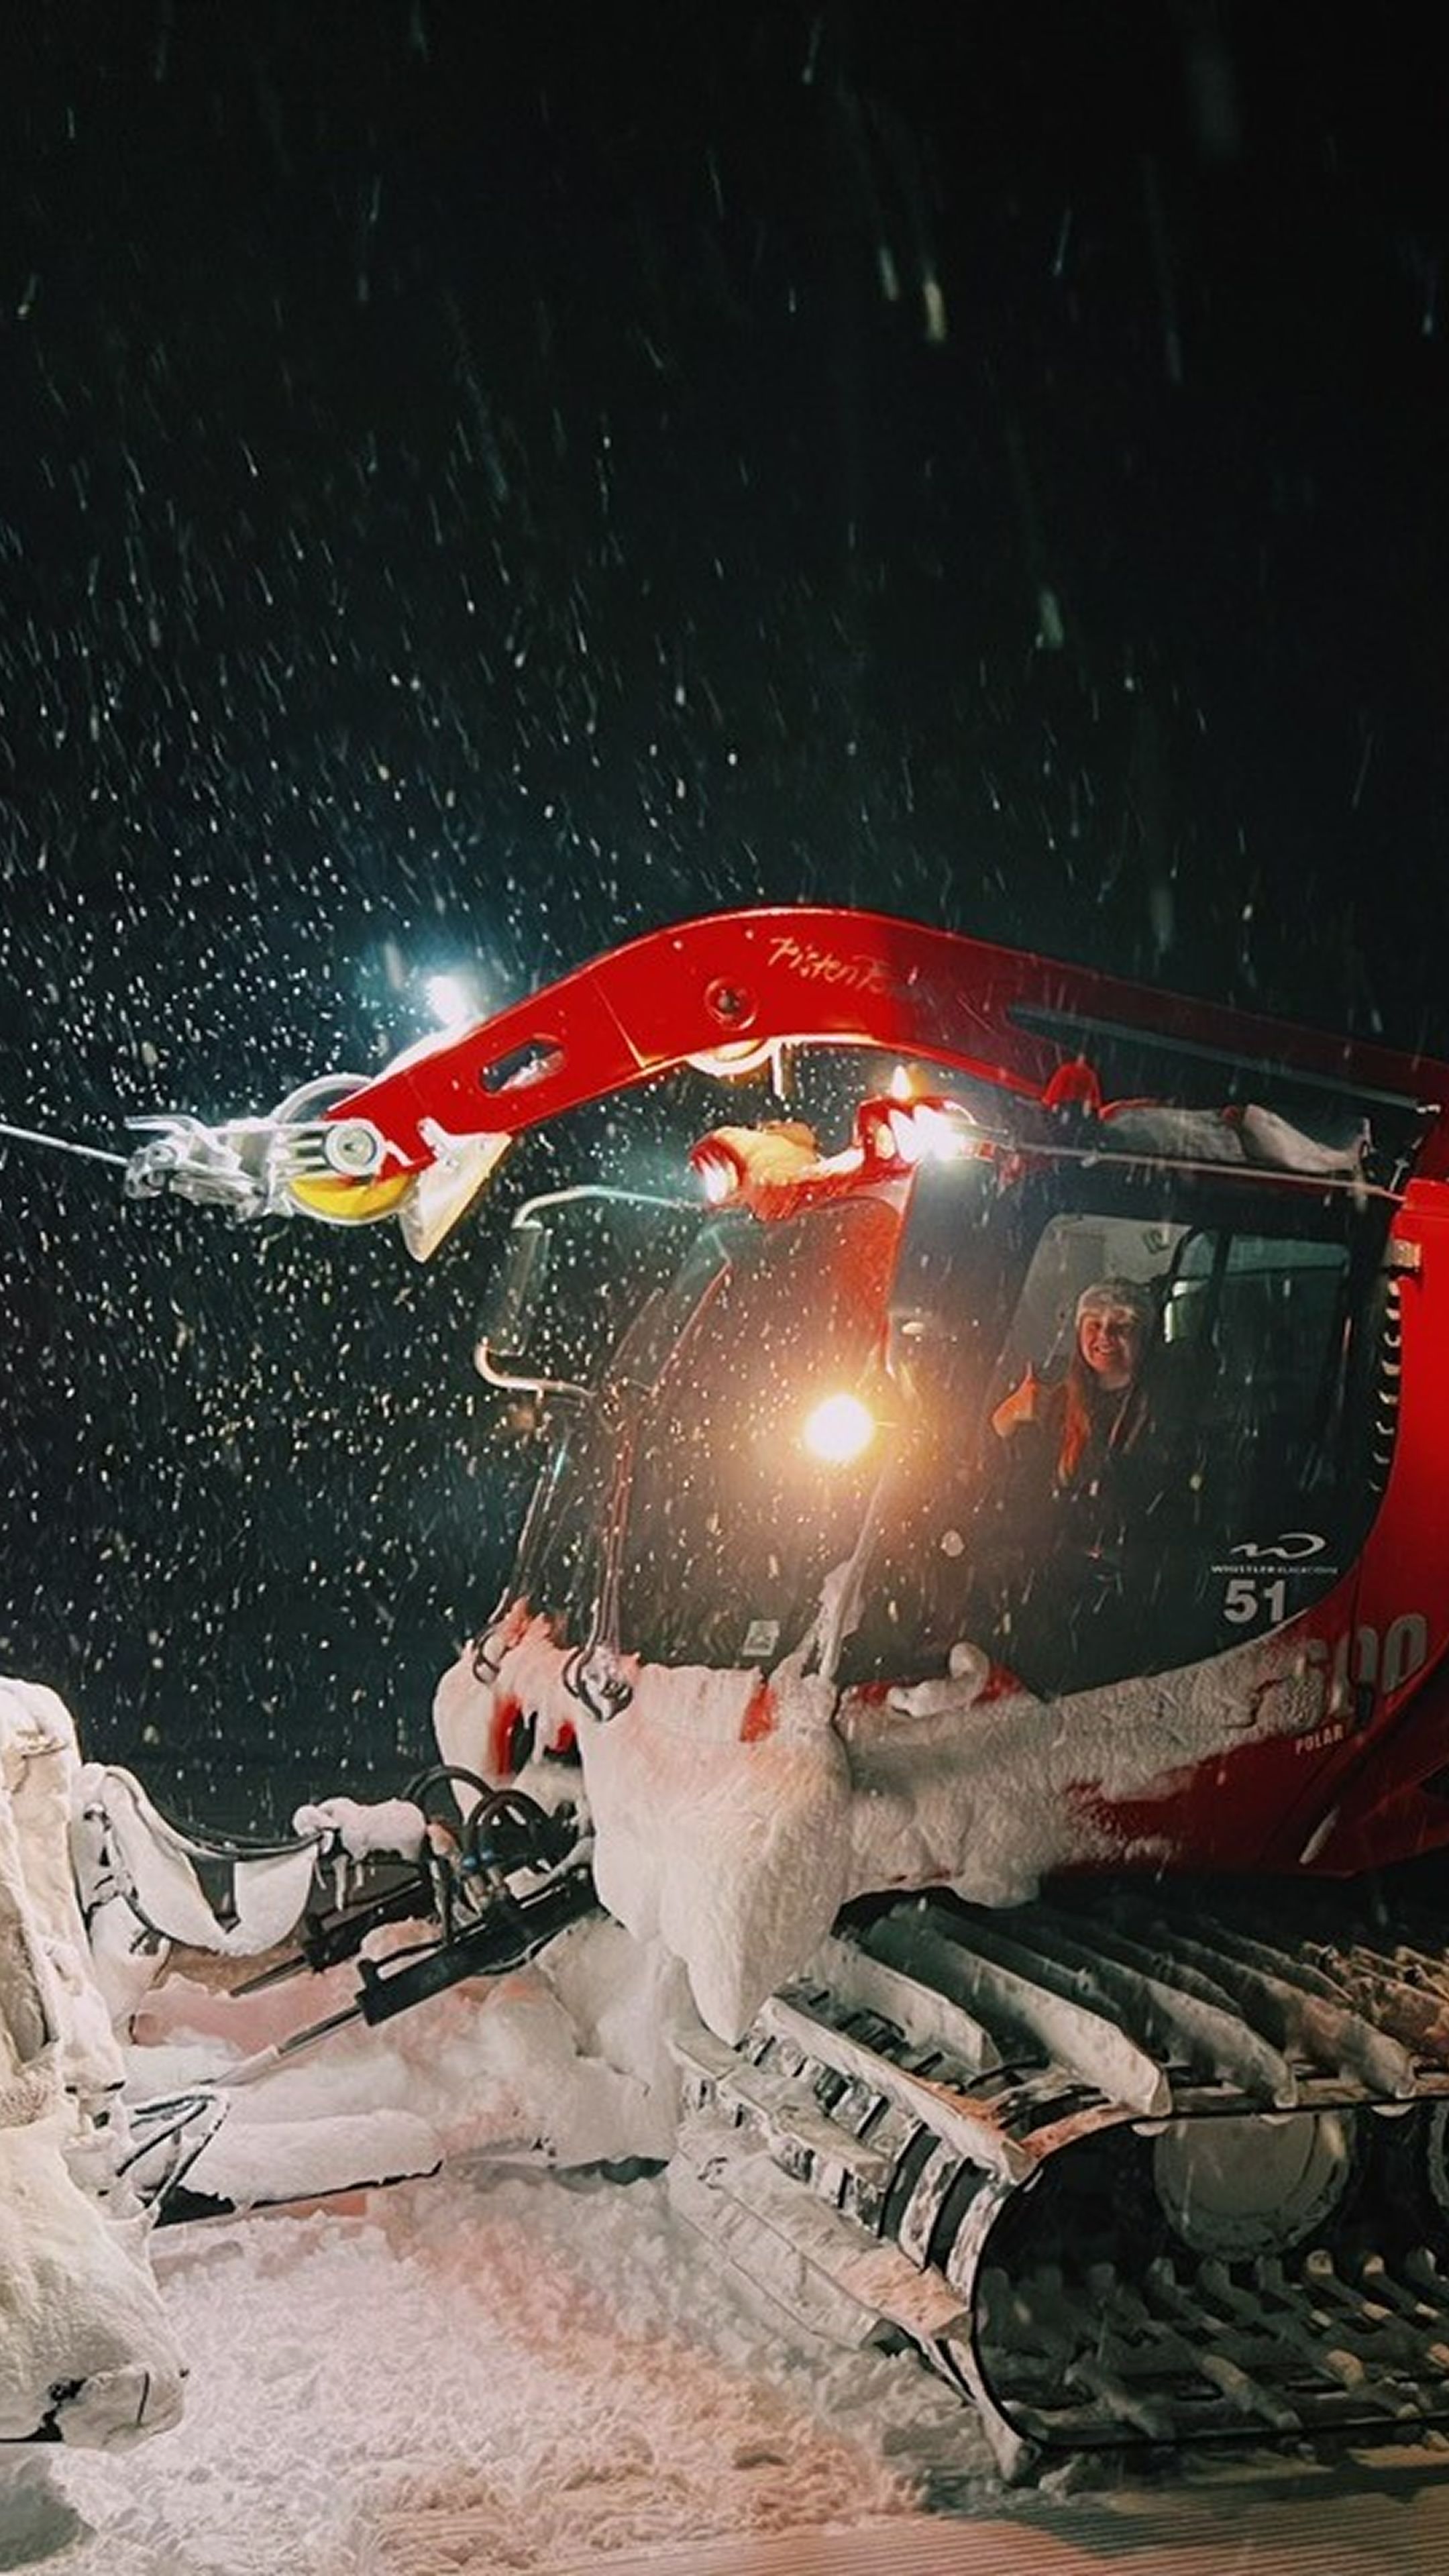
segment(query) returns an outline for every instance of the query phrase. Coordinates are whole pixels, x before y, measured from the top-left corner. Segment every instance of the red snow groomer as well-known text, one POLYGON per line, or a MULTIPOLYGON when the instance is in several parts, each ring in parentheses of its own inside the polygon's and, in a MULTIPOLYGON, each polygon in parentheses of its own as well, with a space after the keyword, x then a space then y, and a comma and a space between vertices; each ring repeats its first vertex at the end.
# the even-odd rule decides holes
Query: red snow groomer
POLYGON ((904 2337, 980 2406, 1003 2459, 1200 2438, 1388 2440, 1449 2419, 1449 1984, 1439 1851, 1449 1839, 1449 1186, 1449 1064, 1302 1031, 863 912, 742 911, 648 935, 365 1083, 312 1088, 283 1122, 211 1131, 170 1122, 135 1160, 132 1185, 349 1221, 394 1213, 425 1257, 524 1130, 687 1066, 715 1075, 866 1072, 844 1142, 826 1150, 792 1103, 714 1129, 692 1152, 703 1204, 658 1206, 658 1260, 588 1367, 558 1365, 561 1270, 599 1264, 621 1190, 585 1183, 524 1207, 484 1374, 543 1398, 550 1436, 507 1598, 484 1635, 443 1751, 497 1788, 577 1744, 604 1902, 687 1957, 702 2024, 681 2046, 688 2109, 674 2172, 680 2206, 815 2331, 904 2337), (691 1902, 677 1872, 711 1871, 677 1777, 693 1774, 749 1828, 734 1904, 691 1902), (821 1807, 779 1821, 806 1738, 821 1807))

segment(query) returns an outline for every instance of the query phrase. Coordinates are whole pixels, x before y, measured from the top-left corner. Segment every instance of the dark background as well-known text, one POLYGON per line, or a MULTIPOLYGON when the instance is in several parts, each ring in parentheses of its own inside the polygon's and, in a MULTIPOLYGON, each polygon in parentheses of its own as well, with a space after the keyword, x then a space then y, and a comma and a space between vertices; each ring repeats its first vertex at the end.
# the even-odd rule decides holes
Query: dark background
MULTIPOLYGON (((620 938, 688 911, 757 898, 858 901, 1197 991, 1445 1051, 1449 407, 1440 299, 1449 167, 1449 42, 1404 8, 1344 23, 1295 5, 631 5, 493 10, 474 0, 51 0, 11 34, 0 116, 0 565, 0 1118, 123 1149, 129 1114, 263 1110, 313 1073, 370 1070, 429 1026, 421 979, 468 966, 491 1007, 620 938)), ((0 1169, 5 1366, 0 1661, 63 1690, 94 1752, 136 1762, 171 1803, 239 1827, 280 1820, 303 1788, 390 1785, 427 1752, 430 1682, 492 1600, 524 1475, 468 1362, 498 1220, 474 1220, 418 1271, 391 1230, 233 1229, 211 1211, 121 1201, 115 1173, 14 1144, 0 1169)), ((602 1115, 518 1158, 545 1187, 629 1139, 602 1115)))

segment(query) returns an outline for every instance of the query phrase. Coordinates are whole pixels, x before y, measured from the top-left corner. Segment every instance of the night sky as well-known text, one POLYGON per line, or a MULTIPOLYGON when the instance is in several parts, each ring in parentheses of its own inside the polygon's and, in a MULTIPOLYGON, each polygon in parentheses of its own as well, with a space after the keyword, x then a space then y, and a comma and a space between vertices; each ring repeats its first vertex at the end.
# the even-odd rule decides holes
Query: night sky
MULTIPOLYGON (((468 969, 488 1006, 678 913, 751 899, 853 901, 1409 1045, 1449 1049, 1449 396, 1441 292, 1449 193, 1449 39, 1398 9, 1335 32, 1317 6, 1148 5, 486 7, 481 0, 48 0, 12 32, 0 116, 0 347, 3 351, 0 1118, 124 1151, 128 1115, 262 1111, 314 1073, 372 1070, 427 1029, 426 976, 468 969)), ((485 1215, 419 1271, 391 1230, 234 1229, 212 1211, 122 1201, 114 1172, 13 1145, 0 1166, 0 1251, 7 1315, 0 1663, 62 1689, 95 1752, 136 1763, 174 1805, 237 1827, 277 1823, 303 1789, 390 1787, 427 1755, 430 1682, 496 1594, 527 1463, 503 1447, 469 1355, 498 1233, 485 1215)), ((519 1156, 517 1188, 552 1186, 628 1135, 588 1119, 519 1156)))

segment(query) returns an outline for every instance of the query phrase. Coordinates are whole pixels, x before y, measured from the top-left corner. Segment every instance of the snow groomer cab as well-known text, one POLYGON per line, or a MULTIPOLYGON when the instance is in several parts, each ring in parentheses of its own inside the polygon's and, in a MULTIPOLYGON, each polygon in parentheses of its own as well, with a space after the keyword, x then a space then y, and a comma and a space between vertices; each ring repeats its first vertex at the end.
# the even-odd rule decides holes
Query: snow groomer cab
MULTIPOLYGON (((642 1269, 636 1216, 618 1340, 580 1387, 562 1321, 578 1264, 608 1270, 623 1192, 584 1184, 521 1210, 483 1370, 549 1404, 554 1442, 521 1541, 509 1615, 546 1615, 580 1707, 605 1706, 618 1660, 769 1671, 800 1655, 855 1697, 949 1681, 956 1653, 959 1707, 1017 1692, 1111 1714, 1106 1779, 1077 1778, 1052 1862, 1352 1874, 1446 1839, 1448 1543, 1434 1504, 1449 1403, 1449 1310, 1435 1323, 1449 1068, 1254 1021, 866 916, 785 913, 707 921, 621 950, 521 1011, 530 1124, 570 1075, 575 1100, 687 1058, 728 1075, 789 1045, 848 1049, 857 1091, 844 1142, 820 1142, 792 1103, 706 1133, 690 1155, 705 1203, 697 1221, 663 1207, 642 1269), (1062 1397, 1084 1296, 1115 1280, 1140 1308, 1131 1403, 1075 1474, 1063 1469, 1062 1397), (570 1023, 593 983, 627 1034, 592 1071, 570 1023), (1226 1695, 1202 1679, 1215 1664, 1234 1678, 1226 1695)), ((444 1061, 465 1069, 479 1120, 516 1103, 466 1059, 482 1032, 342 1106, 356 1116, 409 1078, 431 1096, 444 1061)), ((509 1710, 501 1702, 491 1753, 507 1769, 509 1710)))

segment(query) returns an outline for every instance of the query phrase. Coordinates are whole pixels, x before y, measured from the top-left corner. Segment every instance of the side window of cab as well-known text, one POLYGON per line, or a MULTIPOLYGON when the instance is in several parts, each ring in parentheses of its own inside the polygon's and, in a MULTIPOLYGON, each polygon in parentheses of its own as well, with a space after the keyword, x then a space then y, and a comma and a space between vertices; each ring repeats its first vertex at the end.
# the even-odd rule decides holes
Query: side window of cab
POLYGON ((1345 1451, 1345 1410, 1351 1396, 1349 1256, 1343 1243, 1215 1231, 1190 1238, 1171 1284, 1163 1322, 1168 1345, 1194 1354, 1204 1387, 1203 1412, 1210 1472, 1203 1536, 1218 1538, 1221 1554, 1242 1541, 1271 1540, 1274 1525, 1295 1526, 1317 1513, 1335 1543, 1347 1539, 1355 1508, 1345 1451))

